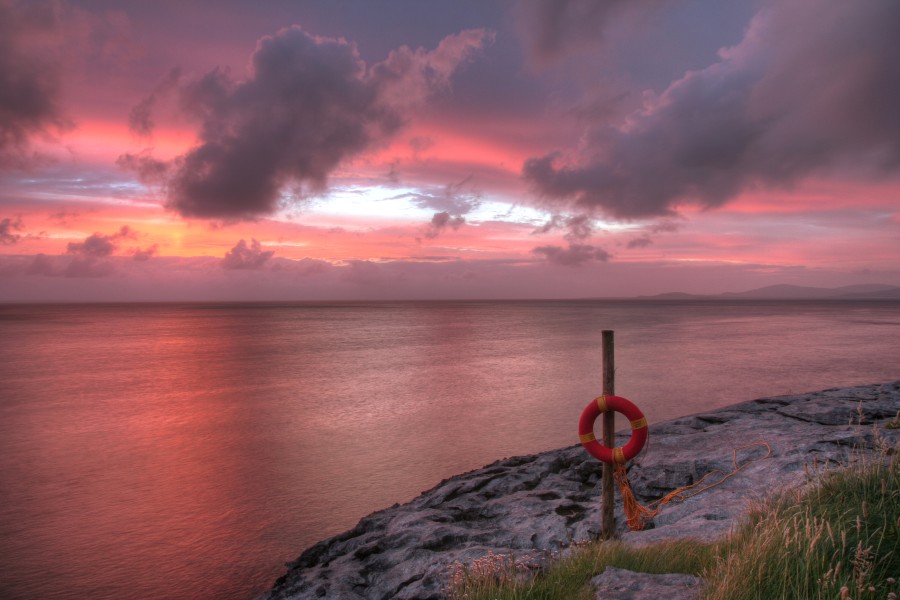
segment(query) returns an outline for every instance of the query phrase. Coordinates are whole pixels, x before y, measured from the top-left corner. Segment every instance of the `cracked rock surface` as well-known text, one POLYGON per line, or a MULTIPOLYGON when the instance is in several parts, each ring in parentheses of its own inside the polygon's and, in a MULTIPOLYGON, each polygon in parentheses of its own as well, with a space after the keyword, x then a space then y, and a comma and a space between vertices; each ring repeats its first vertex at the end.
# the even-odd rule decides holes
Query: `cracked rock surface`
MULTIPOLYGON (((443 598, 449 567, 456 561, 468 563, 489 553, 524 555, 553 551, 597 536, 600 518, 600 464, 579 445, 543 453, 504 459, 477 470, 449 478, 413 500, 366 516, 353 529, 318 543, 304 551, 260 600, 338 599, 343 600, 435 600, 443 598)), ((646 505, 676 488, 694 483, 711 471, 731 472, 735 448, 756 442, 766 442, 772 451, 767 459, 765 447, 756 446, 736 451, 739 464, 753 461, 728 480, 683 502, 666 505, 647 531, 627 532, 618 492, 617 521, 623 540, 636 545, 674 538, 714 539, 729 532, 751 502, 781 488, 804 483, 808 469, 831 462, 846 462, 854 448, 873 450, 879 442, 895 449, 900 441, 900 430, 886 430, 883 426, 900 412, 900 383, 896 382, 759 399, 651 425, 651 450, 629 469, 629 478, 638 501, 646 505)), ((636 590, 599 595, 603 598, 642 598, 636 590)), ((630 433, 617 436, 617 446, 625 443, 630 433)), ((691 585, 686 593, 696 593, 691 585)))

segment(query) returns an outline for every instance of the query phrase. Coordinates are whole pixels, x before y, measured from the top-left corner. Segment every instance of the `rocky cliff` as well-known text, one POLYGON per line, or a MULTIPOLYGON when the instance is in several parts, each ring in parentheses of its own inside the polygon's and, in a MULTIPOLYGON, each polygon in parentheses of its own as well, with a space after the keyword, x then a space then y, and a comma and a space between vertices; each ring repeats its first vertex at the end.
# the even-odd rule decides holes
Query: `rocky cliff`
MULTIPOLYGON (((267 600, 320 598, 345 600, 440 599, 449 567, 456 561, 469 562, 490 552, 521 555, 556 550, 598 536, 600 464, 578 445, 539 454, 504 459, 477 470, 449 478, 413 500, 366 516, 351 530, 310 547, 288 566, 288 571, 263 598, 267 600)), ((853 448, 872 449, 883 443, 894 449, 900 441, 900 431, 883 427, 900 412, 900 382, 759 399, 650 426, 650 448, 628 472, 637 499, 645 505, 676 488, 693 483, 712 471, 731 472, 736 448, 755 442, 766 442, 772 455, 761 445, 737 451, 738 463, 748 465, 732 478, 681 503, 668 504, 654 520, 652 528, 639 532, 627 532, 620 504, 616 515, 624 540, 637 544, 675 537, 691 537, 709 540, 727 533, 745 511, 749 502, 782 487, 803 484, 809 470, 848 460, 853 448)), ((627 441, 627 432, 617 439, 617 446, 627 441)))

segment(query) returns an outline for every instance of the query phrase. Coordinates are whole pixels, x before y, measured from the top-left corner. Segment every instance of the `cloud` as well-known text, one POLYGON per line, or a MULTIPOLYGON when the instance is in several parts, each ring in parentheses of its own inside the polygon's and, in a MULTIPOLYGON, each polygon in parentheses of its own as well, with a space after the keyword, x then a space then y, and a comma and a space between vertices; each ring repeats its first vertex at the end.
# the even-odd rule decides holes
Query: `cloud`
POLYGON ((64 264, 65 256, 51 257, 41 253, 32 257, 29 264, 25 267, 23 272, 27 276, 34 276, 80 278, 98 278, 110 275, 116 270, 111 262, 106 260, 101 260, 94 256, 86 255, 77 255, 64 264))
POLYGON ((895 108, 900 105, 900 54, 897 50, 896 33, 900 28, 900 4, 891 0, 861 0, 857 2, 832 2, 824 0, 773 1, 764 4, 738 45, 720 51, 720 60, 706 69, 688 72, 657 97, 648 96, 644 106, 616 126, 597 126, 587 130, 582 147, 568 156, 555 152, 526 160, 522 172, 547 205, 585 211, 598 210, 623 219, 677 214, 678 205, 689 203, 716 208, 749 188, 787 188, 812 175, 841 170, 859 170, 884 175, 900 172, 900 123, 895 108))
POLYGON ((323 275, 330 272, 335 268, 330 262, 313 258, 293 259, 280 258, 274 260, 271 269, 274 272, 282 272, 295 274, 304 277, 308 276, 323 275))
POLYGON ((16 219, 6 218, 0 220, 0 245, 15 245, 21 238, 21 234, 15 233, 14 232, 22 230, 23 224, 21 218, 17 217, 16 219))
POLYGON ((134 172, 138 177, 140 181, 146 184, 164 184, 167 176, 170 171, 170 165, 168 162, 156 159, 151 154, 149 150, 145 150, 134 154, 130 153, 122 154, 117 158, 116 163, 120 168, 134 172))
POLYGON ((104 261, 99 261, 93 257, 88 256, 86 257, 76 257, 70 262, 62 273, 65 277, 82 278, 91 278, 104 277, 113 273, 114 268, 111 263, 104 261))
POLYGON ((452 75, 460 66, 471 59, 477 51, 494 41, 495 33, 484 29, 470 29, 443 38, 432 52, 419 47, 414 51, 405 45, 390 52, 386 60, 372 66, 370 79, 377 88, 382 100, 392 106, 404 108, 420 103, 433 91, 447 88, 452 75))
MULTIPOLYGON (((486 30, 469 30, 444 38, 434 50, 400 48, 391 52, 387 59, 369 68, 360 57, 356 45, 345 40, 314 36, 294 26, 260 39, 252 56, 249 77, 238 82, 226 71, 216 69, 199 78, 179 84, 182 110, 199 122, 199 144, 170 164, 165 178, 168 206, 186 217, 248 219, 271 213, 278 208, 281 190, 289 185, 315 193, 326 188, 329 174, 346 160, 386 142, 404 123, 410 110, 435 91, 446 87, 453 72, 493 38, 486 30)), ((152 109, 156 99, 156 91, 134 109, 131 124, 143 133, 152 130, 152 109)), ((138 169, 154 165, 125 156, 122 165, 138 169)))
POLYGON ((549 220, 541 226, 535 229, 532 233, 534 235, 550 233, 550 232, 555 230, 562 226, 563 218, 561 215, 556 214, 551 216, 549 220))
POLYGON ((241 239, 233 248, 226 253, 220 264, 224 269, 259 269, 274 255, 274 251, 263 251, 261 245, 256 239, 252 239, 249 246, 244 239, 241 239))
POLYGON ((178 67, 171 70, 163 80, 159 83, 154 91, 133 107, 129 114, 129 128, 135 133, 142 136, 149 136, 155 127, 155 123, 153 117, 153 111, 160 98, 166 96, 176 88, 181 78, 181 71, 178 67))
POLYGON ((118 232, 110 235, 104 235, 99 233, 95 233, 88 237, 82 242, 70 242, 67 246, 67 253, 72 254, 91 259, 104 258, 113 254, 117 248, 117 241, 124 238, 128 238, 135 239, 136 233, 127 226, 122 226, 118 232))
POLYGON ((570 51, 584 46, 602 44, 606 31, 613 21, 629 13, 644 12, 662 4, 664 0, 534 0, 518 5, 520 19, 532 56, 540 62, 546 62, 556 59, 570 51))
POLYGON ((567 248, 559 246, 551 245, 537 247, 532 250, 533 254, 543 255, 550 263, 563 266, 574 267, 578 267, 594 261, 606 262, 611 258, 610 254, 602 248, 587 244, 570 243, 567 248))
POLYGON ((29 148, 31 138, 65 128, 69 125, 61 107, 61 65, 46 42, 48 33, 54 33, 59 25, 58 5, 49 2, 21 3, 0 0, 0 168, 21 168, 30 161, 29 148))
POLYGON ((479 207, 481 203, 481 194, 471 189, 471 176, 458 182, 448 184, 438 191, 432 192, 427 191, 405 194, 399 197, 410 199, 417 206, 443 212, 447 212, 454 216, 464 215, 479 207))
POLYGON ((567 219, 565 225, 569 232, 565 235, 565 239, 570 242, 574 242, 587 239, 593 234, 593 223, 590 217, 586 215, 577 215, 567 219))
POLYGON ((653 240, 650 238, 645 236, 643 237, 635 238, 629 241, 626 246, 629 249, 640 248, 644 248, 649 246, 653 244, 653 240))
POLYGON ((138 248, 132 249, 132 256, 134 260, 139 261, 146 261, 158 253, 158 244, 154 244, 144 249, 138 248))
POLYGON ((55 274, 52 261, 44 254, 40 253, 35 255, 29 266, 27 268, 25 272, 28 275, 38 275, 51 276, 55 274))
POLYGON ((461 216, 453 216, 447 211, 434 214, 424 235, 430 239, 434 239, 438 237, 442 231, 449 227, 454 230, 456 230, 465 223, 465 218, 461 216))
MULTIPOLYGON (((107 261, 100 260, 112 256, 118 248, 118 242, 123 239, 137 239, 138 233, 127 226, 122 226, 117 233, 106 235, 99 233, 94 233, 81 242, 70 242, 67 246, 67 254, 75 255, 61 274, 67 277, 103 277, 111 274, 114 270, 113 264, 107 261)), ((51 262, 39 263, 36 258, 29 270, 29 274, 54 275, 51 262)))
POLYGON ((550 233, 552 231, 565 228, 567 232, 563 238, 572 243, 585 240, 593 236, 594 226, 592 218, 588 215, 576 215, 567 217, 557 214, 555 214, 544 224, 533 231, 533 235, 550 233))
POLYGON ((481 205, 481 195, 470 188, 472 177, 468 177, 458 182, 448 184, 438 192, 419 192, 403 194, 400 198, 410 199, 414 204, 422 208, 434 209, 439 212, 434 213, 425 233, 425 237, 429 239, 435 239, 448 227, 454 230, 459 229, 466 221, 464 216, 477 208, 481 205))
POLYGON ((60 210, 49 215, 49 219, 57 223, 62 226, 69 226, 81 216, 81 215, 78 211, 60 210))
POLYGON ((675 232, 680 228, 679 224, 673 221, 669 220, 662 220, 651 227, 651 231, 655 233, 662 233, 675 232))
POLYGON ((372 261, 366 260, 350 260, 346 265, 342 273, 342 278, 347 281, 356 285, 365 286, 376 286, 383 285, 386 281, 386 275, 383 268, 378 264, 372 261))

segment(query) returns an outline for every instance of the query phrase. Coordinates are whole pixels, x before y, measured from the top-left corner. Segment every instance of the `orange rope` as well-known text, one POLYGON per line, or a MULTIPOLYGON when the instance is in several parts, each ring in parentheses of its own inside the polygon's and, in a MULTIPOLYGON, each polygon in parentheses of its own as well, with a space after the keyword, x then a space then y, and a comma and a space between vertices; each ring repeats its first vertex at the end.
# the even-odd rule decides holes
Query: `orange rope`
POLYGON ((660 499, 651 503, 646 507, 639 504, 633 493, 624 464, 616 464, 614 475, 623 499, 623 505, 629 527, 634 531, 642 530, 648 521, 656 516, 661 510, 663 506, 671 502, 681 502, 721 484, 754 462, 770 457, 772 453, 771 448, 768 443, 760 441, 733 449, 733 469, 730 473, 726 474, 719 470, 709 472, 693 484, 673 490, 660 499), (750 460, 739 466, 737 456, 737 451, 758 446, 765 446, 767 450, 766 455, 760 458, 750 460), (723 478, 688 495, 683 493, 702 484, 706 479, 715 474, 723 474, 723 478))

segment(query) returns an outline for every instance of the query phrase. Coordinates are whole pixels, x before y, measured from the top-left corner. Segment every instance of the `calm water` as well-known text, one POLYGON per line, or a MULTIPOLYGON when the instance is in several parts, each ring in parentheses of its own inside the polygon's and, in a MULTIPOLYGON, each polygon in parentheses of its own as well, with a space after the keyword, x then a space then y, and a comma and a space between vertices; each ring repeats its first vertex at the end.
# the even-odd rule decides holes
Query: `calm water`
POLYGON ((443 478, 510 455, 534 452, 576 443, 577 418, 585 404, 600 391, 600 330, 616 329, 617 392, 637 402, 652 422, 756 397, 900 379, 900 302, 641 303, 583 301, 573 302, 414 303, 257 305, 0 306, 0 598, 250 598, 266 589, 292 559, 313 542, 347 529, 368 512, 410 499, 443 478))

